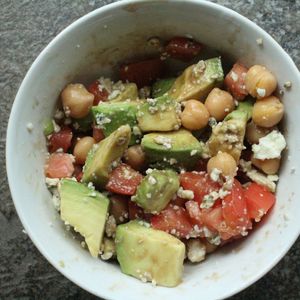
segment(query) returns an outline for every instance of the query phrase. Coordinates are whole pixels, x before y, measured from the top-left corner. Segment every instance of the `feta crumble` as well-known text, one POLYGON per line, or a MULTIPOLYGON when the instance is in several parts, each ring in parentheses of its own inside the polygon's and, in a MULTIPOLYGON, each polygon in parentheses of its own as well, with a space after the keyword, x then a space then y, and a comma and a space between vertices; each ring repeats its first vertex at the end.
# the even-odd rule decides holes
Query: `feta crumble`
POLYGON ((194 192, 190 190, 185 190, 181 187, 180 187, 177 192, 178 197, 183 198, 181 199, 186 199, 190 200, 194 199, 194 192))
POLYGON ((256 90, 258 95, 261 97, 265 97, 266 93, 266 90, 261 88, 257 88, 256 90))
POLYGON ((215 182, 218 182, 221 174, 222 172, 222 171, 216 168, 213 168, 213 169, 210 174, 210 178, 215 182))
POLYGON ((151 185, 155 185, 157 182, 157 181, 154 177, 150 175, 148 179, 148 181, 151 185))
POLYGON ((154 142, 157 144, 162 145, 167 149, 171 149, 172 147, 172 140, 169 138, 162 136, 158 135, 160 136, 158 136, 154 138, 154 142))
POLYGON ((34 127, 32 123, 30 122, 28 123, 27 123, 26 127, 28 132, 32 132, 32 131, 34 127))
POLYGON ((187 241, 187 257, 189 260, 190 261, 194 263, 195 262, 200 262, 204 260, 205 259, 206 249, 205 245, 198 239, 192 239, 187 241))

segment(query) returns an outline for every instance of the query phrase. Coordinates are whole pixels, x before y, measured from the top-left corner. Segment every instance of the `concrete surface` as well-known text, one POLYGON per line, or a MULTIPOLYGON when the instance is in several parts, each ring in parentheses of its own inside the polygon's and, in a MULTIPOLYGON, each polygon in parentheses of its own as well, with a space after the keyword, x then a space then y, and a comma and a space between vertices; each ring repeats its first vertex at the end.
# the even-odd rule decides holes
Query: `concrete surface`
MULTIPOLYGON (((68 25, 83 15, 99 7, 112 2, 108 0, 101 1, 57 0, 52 1, 40 0, 33 1, 27 0, 0 0, 0 97, 1 101, 0 110, 0 159, 1 163, 0 186, 0 299, 94 299, 96 298, 75 285, 65 278, 46 261, 27 237, 22 231, 22 226, 15 211, 8 188, 5 170, 5 141, 6 127, 11 107, 18 88, 26 72, 38 54, 56 35, 68 25)), ((300 0, 266 0, 246 0, 242 1, 226 0, 216 0, 216 2, 234 9, 260 25, 274 37, 292 57, 300 68, 300 0)), ((280 263, 262 279, 241 293, 230 299, 262 300, 285 299, 293 300, 300 299, 300 239, 296 243, 280 263)))

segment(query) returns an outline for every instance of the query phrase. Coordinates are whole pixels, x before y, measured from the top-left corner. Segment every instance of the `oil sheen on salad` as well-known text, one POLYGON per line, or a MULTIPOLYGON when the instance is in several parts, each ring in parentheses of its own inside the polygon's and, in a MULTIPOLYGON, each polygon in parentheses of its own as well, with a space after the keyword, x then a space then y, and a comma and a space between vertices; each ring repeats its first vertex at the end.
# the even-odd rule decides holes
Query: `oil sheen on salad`
POLYGON ((69 83, 61 92, 53 119, 45 121, 44 128, 49 153, 45 165, 46 183, 51 193, 55 207, 66 226, 93 257, 118 262, 123 273, 152 284, 170 287, 177 286, 182 280, 184 262, 201 263, 210 254, 232 241, 245 238, 255 226, 270 210, 276 201, 275 193, 282 152, 286 146, 285 139, 278 127, 284 114, 284 105, 276 95, 277 83, 276 76, 264 65, 246 65, 239 61, 230 64, 220 55, 208 56, 205 45, 191 38, 174 37, 166 42, 156 37, 147 40, 148 46, 157 48, 157 55, 138 60, 133 59, 119 63, 119 81, 114 82, 109 78, 100 77, 85 85, 77 82, 69 83), (179 66, 174 72, 173 65, 179 66))

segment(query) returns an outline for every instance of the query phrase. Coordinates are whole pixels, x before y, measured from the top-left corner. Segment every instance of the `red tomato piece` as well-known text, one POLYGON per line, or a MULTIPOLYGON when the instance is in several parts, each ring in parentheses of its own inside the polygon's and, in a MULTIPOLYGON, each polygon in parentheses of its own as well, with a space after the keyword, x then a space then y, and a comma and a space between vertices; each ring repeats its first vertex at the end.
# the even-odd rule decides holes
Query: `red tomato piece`
POLYGON ((51 136, 49 140, 48 147, 49 152, 52 153, 61 148, 65 152, 67 152, 71 145, 73 135, 72 130, 68 127, 67 126, 62 128, 61 129, 59 132, 54 132, 51 136))
POLYGON ((142 61, 121 66, 120 71, 120 79, 124 82, 129 81, 137 84, 138 88, 142 88, 142 87, 150 85, 154 80, 161 77, 163 73, 164 69, 164 62, 158 58, 147 60, 142 61))
POLYGON ((184 199, 177 196, 174 200, 171 200, 171 204, 175 206, 184 207, 185 207, 185 202, 186 204, 187 199, 184 199))
POLYGON ((153 228, 167 232, 176 236, 180 238, 186 238, 190 235, 193 230, 193 227, 189 219, 188 213, 184 208, 171 205, 168 205, 165 209, 158 214, 151 217, 151 224, 153 228))
POLYGON ((256 222, 260 221, 261 217, 266 214, 273 205, 274 205, 276 198, 274 194, 270 192, 264 187, 258 184, 253 182, 246 188, 245 193, 245 197, 248 209, 249 216, 251 219, 255 219, 256 222))
POLYGON ((183 188, 187 190, 192 190, 194 193, 194 200, 201 204, 202 202, 203 197, 213 191, 218 191, 220 187, 219 183, 212 181, 210 177, 207 173, 203 172, 186 172, 182 174, 180 174, 180 183, 183 188))
POLYGON ((203 45, 196 41, 192 39, 184 37, 173 37, 168 43, 165 48, 166 52, 170 55, 170 57, 185 61, 188 61, 192 59, 199 54, 203 47, 203 45))
POLYGON ((108 183, 107 182, 106 189, 109 191, 117 194, 128 195, 134 195, 138 186, 143 178, 143 176, 137 171, 132 168, 128 165, 124 164, 121 164, 111 172, 108 183))
POLYGON ((251 221, 250 221, 247 208, 247 204, 244 196, 244 192, 242 187, 240 183, 235 179, 234 180, 233 185, 231 191, 222 201, 222 213, 225 221, 228 226, 241 232, 245 232, 251 225, 251 221))
POLYGON ((102 129, 96 128, 94 125, 93 127, 93 137, 96 142, 97 143, 104 139, 105 137, 105 136, 102 129))
POLYGON ((68 154, 64 153, 55 153, 51 154, 46 164, 45 169, 45 174, 47 177, 54 178, 62 178, 71 177, 74 171, 73 161, 72 157, 68 154))
POLYGON ((104 88, 103 88, 98 80, 96 80, 90 84, 87 89, 88 91, 94 95, 94 100, 93 105, 98 105, 99 102, 107 101, 108 97, 108 91, 104 88))
POLYGON ((225 85, 227 89, 233 96, 235 98, 238 100, 243 100, 248 94, 248 93, 245 86, 245 80, 246 74, 248 70, 246 67, 239 63, 236 63, 231 70, 226 76, 224 82, 225 85))

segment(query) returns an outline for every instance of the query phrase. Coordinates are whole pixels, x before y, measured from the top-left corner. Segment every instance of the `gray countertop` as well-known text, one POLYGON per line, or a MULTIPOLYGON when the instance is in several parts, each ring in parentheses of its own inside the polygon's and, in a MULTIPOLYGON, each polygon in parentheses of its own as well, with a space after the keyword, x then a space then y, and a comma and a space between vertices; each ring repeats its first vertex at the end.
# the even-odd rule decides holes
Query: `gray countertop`
MULTIPOLYGON (((0 15, 0 88, 1 92, 0 119, 0 157, 1 161, 0 188, 0 299, 92 299, 96 298, 75 285, 55 270, 37 250, 28 237, 22 231, 22 226, 15 211, 10 195, 5 172, 5 142, 6 128, 10 110, 19 86, 29 67, 40 52, 54 37, 68 25, 85 14, 97 8, 115 1, 107 0, 90 1, 56 0, 51 1, 43 0, 1 0, 0 15)), ((299 69, 300 65, 300 0, 243 0, 239 1, 231 0, 216 0, 215 2, 224 5, 237 11, 258 24, 273 36, 293 58, 299 69)), ((259 281, 231 299, 263 299, 300 299, 300 238, 278 265, 259 281)))

